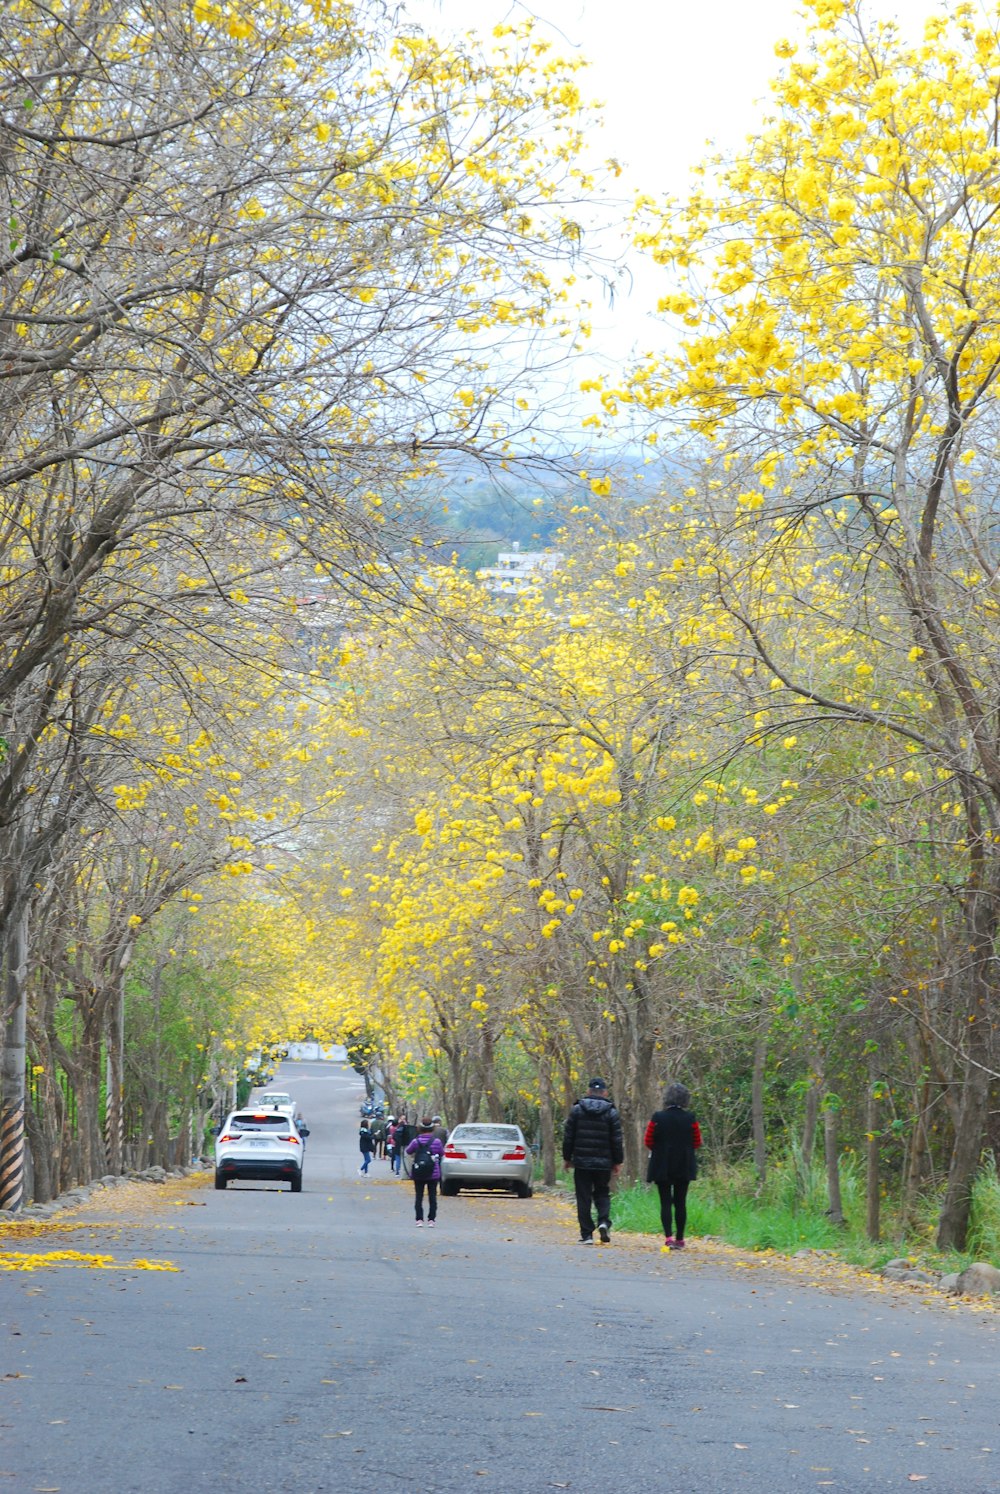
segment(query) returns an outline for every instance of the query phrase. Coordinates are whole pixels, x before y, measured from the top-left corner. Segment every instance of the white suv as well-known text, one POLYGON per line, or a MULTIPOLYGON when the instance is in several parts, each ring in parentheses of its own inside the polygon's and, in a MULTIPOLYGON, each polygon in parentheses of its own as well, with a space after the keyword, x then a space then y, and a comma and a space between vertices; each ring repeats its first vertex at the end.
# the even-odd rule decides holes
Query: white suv
POLYGON ((291 1116, 279 1110, 245 1110, 231 1113, 219 1131, 215 1145, 215 1187, 222 1191, 231 1179, 289 1181, 292 1192, 301 1192, 304 1142, 291 1116))
POLYGON ((248 1102, 247 1108, 253 1108, 259 1111, 278 1110, 292 1117, 300 1134, 304 1137, 308 1135, 304 1117, 297 1103, 287 1092, 273 1091, 266 1091, 248 1102))

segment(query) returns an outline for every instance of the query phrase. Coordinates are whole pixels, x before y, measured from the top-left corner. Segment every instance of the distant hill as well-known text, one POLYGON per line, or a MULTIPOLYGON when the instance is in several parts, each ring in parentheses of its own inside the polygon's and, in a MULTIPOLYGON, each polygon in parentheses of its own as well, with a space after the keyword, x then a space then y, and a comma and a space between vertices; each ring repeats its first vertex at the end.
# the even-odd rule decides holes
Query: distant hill
POLYGON ((492 473, 479 464, 461 464, 424 486, 425 520, 429 539, 448 557, 455 553, 459 565, 471 572, 495 564, 498 552, 516 542, 524 549, 543 549, 553 544, 568 504, 584 502, 597 506, 589 487, 590 478, 612 470, 619 478, 618 488, 638 491, 638 480, 643 476, 647 492, 656 488, 656 474, 647 467, 647 451, 634 448, 613 454, 605 452, 579 453, 550 470, 528 466, 492 473), (575 475, 586 470, 587 480, 575 475))

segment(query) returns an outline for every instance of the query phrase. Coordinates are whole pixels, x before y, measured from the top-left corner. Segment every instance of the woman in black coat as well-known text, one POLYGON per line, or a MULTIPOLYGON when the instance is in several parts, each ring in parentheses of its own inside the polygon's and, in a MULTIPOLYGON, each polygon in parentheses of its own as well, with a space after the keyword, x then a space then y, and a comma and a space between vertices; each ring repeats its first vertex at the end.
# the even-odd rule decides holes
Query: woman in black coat
POLYGON ((696 1153, 702 1140, 697 1119, 689 1109, 690 1093, 684 1085, 675 1083, 669 1086, 664 1097, 663 1108, 654 1113, 647 1126, 643 1143, 650 1151, 647 1181, 656 1183, 660 1196, 661 1216, 666 1248, 685 1249, 686 1199, 689 1185, 697 1175, 696 1153), (676 1220, 676 1235, 671 1227, 676 1220))

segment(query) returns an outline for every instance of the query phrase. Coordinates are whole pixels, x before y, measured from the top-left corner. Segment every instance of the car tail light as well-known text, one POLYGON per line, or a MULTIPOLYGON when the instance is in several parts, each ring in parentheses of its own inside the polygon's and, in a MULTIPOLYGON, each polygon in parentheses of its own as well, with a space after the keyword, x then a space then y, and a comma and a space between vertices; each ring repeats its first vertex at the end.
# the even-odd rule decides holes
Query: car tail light
POLYGON ((238 1140, 240 1132, 231 1134, 227 1133, 222 1135, 217 1139, 221 1142, 226 1142, 238 1140))
POLYGON ((290 1134, 283 1134, 278 1137, 279 1140, 296 1144, 301 1144, 299 1138, 290 1134))
POLYGON ((446 1145, 443 1156, 447 1159, 467 1159, 467 1153, 458 1149, 451 1145, 446 1145))
POLYGON ((518 1145, 513 1150, 503 1153, 502 1160, 524 1160, 526 1157, 526 1149, 522 1146, 518 1145))

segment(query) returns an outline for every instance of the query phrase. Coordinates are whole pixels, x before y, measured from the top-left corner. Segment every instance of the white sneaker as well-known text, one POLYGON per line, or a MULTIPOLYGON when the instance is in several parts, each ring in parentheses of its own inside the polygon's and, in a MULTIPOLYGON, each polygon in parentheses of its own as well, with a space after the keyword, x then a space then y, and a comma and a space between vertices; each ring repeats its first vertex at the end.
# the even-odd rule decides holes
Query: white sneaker
POLYGON ((427 1222, 429 1227, 433 1228, 436 1221, 432 1220, 428 1220, 427 1222))
POLYGON ((422 1219, 418 1219, 416 1222, 417 1227, 423 1227, 424 1222, 422 1219))

